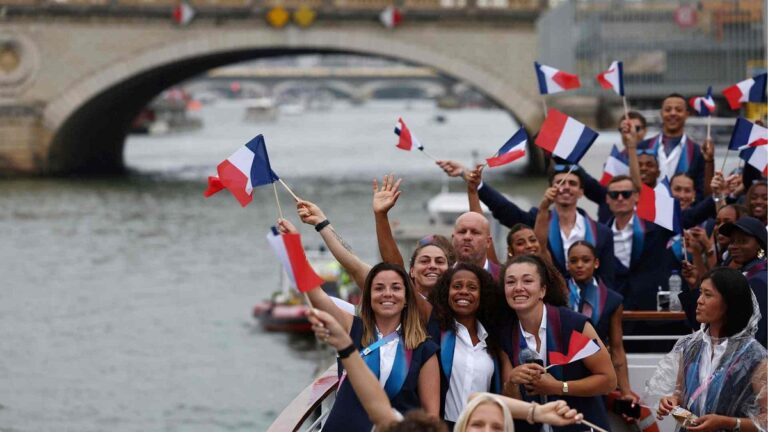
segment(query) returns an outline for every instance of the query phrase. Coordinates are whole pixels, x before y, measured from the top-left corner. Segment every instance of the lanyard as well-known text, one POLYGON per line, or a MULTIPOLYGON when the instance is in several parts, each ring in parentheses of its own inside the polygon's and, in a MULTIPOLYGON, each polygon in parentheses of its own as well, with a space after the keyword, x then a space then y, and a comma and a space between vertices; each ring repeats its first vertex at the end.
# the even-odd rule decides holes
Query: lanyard
POLYGON ((399 336, 397 331, 394 331, 386 336, 370 345, 361 351, 360 356, 364 357, 368 355, 372 352, 378 349, 382 346, 390 342, 399 336))

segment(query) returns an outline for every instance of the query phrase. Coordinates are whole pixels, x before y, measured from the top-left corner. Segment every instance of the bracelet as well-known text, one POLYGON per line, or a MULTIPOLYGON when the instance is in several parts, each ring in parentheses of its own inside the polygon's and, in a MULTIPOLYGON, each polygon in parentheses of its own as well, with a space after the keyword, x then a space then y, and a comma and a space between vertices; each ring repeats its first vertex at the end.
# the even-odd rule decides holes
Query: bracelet
POLYGON ((534 414, 537 403, 533 402, 530 405, 529 411, 526 420, 529 424, 534 424, 534 414))
POLYGON ((356 347, 352 342, 349 346, 343 349, 337 351, 337 355, 339 359, 343 359, 348 358, 351 354, 352 353, 356 351, 356 347))
POLYGON ((318 233, 319 232, 331 223, 330 222, 328 219, 326 219, 322 221, 315 225, 315 229, 318 233))

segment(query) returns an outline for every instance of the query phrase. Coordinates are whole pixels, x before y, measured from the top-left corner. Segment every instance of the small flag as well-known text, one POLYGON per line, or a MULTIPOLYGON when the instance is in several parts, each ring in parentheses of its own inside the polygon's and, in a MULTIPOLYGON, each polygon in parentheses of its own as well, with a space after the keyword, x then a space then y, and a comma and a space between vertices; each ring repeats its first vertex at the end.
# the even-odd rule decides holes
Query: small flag
POLYGON ((526 132, 523 128, 520 128, 499 150, 496 156, 485 159, 489 167, 495 167, 510 163, 522 157, 526 154, 526 148, 528 140, 528 136, 526 132))
POLYGON ((739 117, 736 122, 728 148, 731 150, 743 150, 752 147, 764 146, 764 145, 768 144, 768 128, 753 123, 741 117, 739 117))
POLYGON ((383 25, 388 28, 393 28, 400 24, 402 20, 402 14, 399 9, 391 5, 385 8, 379 15, 380 20, 383 25))
POLYGON ((196 12, 192 6, 187 2, 182 0, 174 7, 172 15, 173 20, 179 25, 186 25, 190 23, 194 17, 196 12))
POLYGON ((404 150, 410 151, 414 145, 419 151, 424 149, 423 145, 419 142, 417 138, 412 134, 405 124, 401 117, 397 122, 394 130, 395 134, 399 136, 399 141, 397 147, 404 150))
POLYGON ((740 108, 742 102, 766 102, 768 99, 766 95, 766 85, 768 81, 768 73, 764 73, 740 82, 723 90, 723 95, 728 101, 731 109, 736 110, 740 108))
POLYGON ((679 203, 671 194, 668 180, 666 178, 657 184, 653 189, 642 183, 639 200, 636 207, 636 213, 641 219, 652 222, 678 234, 682 233, 680 221, 680 208, 679 203))
POLYGON ((578 164, 580 160, 593 143, 599 134, 576 120, 551 107, 535 141, 538 146, 558 157, 564 159, 573 164, 578 164))
POLYGON ((689 102, 691 107, 696 111, 699 116, 711 116, 714 112, 716 108, 715 102, 712 96, 712 90, 711 86, 709 86, 706 97, 695 97, 691 98, 689 102))
POLYGON ((296 233, 290 233, 280 234, 274 225, 266 236, 268 241, 284 268, 291 282, 291 285, 297 288, 301 292, 307 292, 323 284, 324 280, 316 274, 307 259, 301 241, 300 235, 296 233))
POLYGON ((760 171, 763 176, 768 176, 768 146, 764 145, 748 148, 740 152, 739 157, 760 171))
POLYGON ((252 201, 252 192, 254 187, 273 183, 280 179, 271 168, 263 135, 258 135, 217 166, 218 176, 209 176, 208 181, 208 188, 203 194, 207 198, 225 188, 229 190, 240 203, 244 207, 252 201))
POLYGON ((598 74, 596 78, 601 87, 611 90, 611 89, 619 95, 624 96, 623 64, 621 61, 620 61, 613 61, 607 70, 598 74))
POLYGON ((603 174, 599 182, 603 186, 607 186, 613 177, 621 175, 629 175, 629 169, 627 157, 621 154, 616 145, 614 145, 608 158, 604 166, 603 174))
POLYGON ((538 80, 540 92, 543 95, 556 93, 580 87, 579 77, 577 75, 564 72, 546 65, 542 65, 537 62, 534 63, 536 73, 538 80))
POLYGON ((569 364, 590 356, 596 353, 600 350, 600 346, 593 340, 581 333, 575 330, 573 330, 571 334, 567 354, 563 355, 562 353, 554 352, 549 352, 549 365, 552 366, 569 364))

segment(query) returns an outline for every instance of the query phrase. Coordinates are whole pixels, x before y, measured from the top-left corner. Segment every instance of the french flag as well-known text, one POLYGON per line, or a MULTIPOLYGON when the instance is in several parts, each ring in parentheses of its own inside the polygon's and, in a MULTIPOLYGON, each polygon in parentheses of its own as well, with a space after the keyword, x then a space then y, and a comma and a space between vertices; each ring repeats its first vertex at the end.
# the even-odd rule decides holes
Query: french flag
POLYGON ((621 61, 620 61, 613 61, 607 70, 598 74, 596 78, 601 87, 611 90, 611 89, 619 95, 624 96, 623 64, 621 61))
POLYGON ((324 280, 316 274, 307 259, 305 254, 300 235, 296 233, 279 233, 276 227, 273 226, 267 236, 268 241, 285 270, 291 282, 291 285, 297 288, 301 292, 307 292, 323 284, 324 280))
POLYGON ((206 198, 226 188, 240 203, 244 207, 252 201, 252 192, 254 187, 273 183, 280 179, 271 168, 263 135, 258 135, 217 166, 218 176, 209 176, 208 181, 208 187, 204 194, 206 198))
POLYGON ((743 102, 766 102, 768 99, 766 95, 766 85, 768 81, 768 73, 764 73, 738 83, 723 90, 723 95, 728 101, 731 109, 738 110, 743 102))
POLYGON ((691 98, 689 102, 691 107, 696 111, 699 116, 709 116, 713 114, 716 108, 715 102, 712 96, 712 90, 711 86, 709 86, 706 97, 695 97, 691 98))
POLYGON ((499 149, 496 156, 485 159, 489 167, 497 167, 514 161, 522 157, 526 154, 526 148, 528 140, 528 136, 526 132, 522 127, 499 149))
POLYGON ((599 134, 576 120, 551 107, 536 139, 535 144, 552 154, 568 161, 573 164, 578 164, 580 160, 591 146, 599 134))
POLYGON ((600 351, 600 346, 593 340, 581 333, 575 330, 573 330, 570 337, 568 351, 566 355, 556 352, 549 352, 549 366, 563 365, 575 362, 590 356, 600 351))
POLYGON ((753 123, 741 117, 739 117, 736 122, 729 145, 729 150, 743 150, 752 147, 758 147, 768 144, 768 128, 753 123))
POLYGON ((768 146, 764 145, 760 145, 762 146, 748 148, 740 152, 739 156, 749 164, 756 168, 761 172, 763 176, 768 176, 768 146))
POLYGON ((399 118, 395 126, 394 133, 399 136, 399 141, 397 147, 404 150, 410 151, 414 145, 419 151, 424 149, 423 145, 417 139, 410 131, 402 119, 403 118, 399 118))
POLYGON ((602 186, 607 186, 611 179, 616 176, 629 174, 628 158, 619 151, 616 145, 614 145, 608 158, 605 164, 602 176, 599 182, 602 186))
POLYGON ((642 219, 656 224, 676 233, 682 233, 680 218, 680 208, 679 203, 671 194, 667 178, 657 184, 653 189, 643 183, 636 209, 636 214, 642 219))
POLYGON ((580 84, 579 78, 577 75, 564 72, 546 65, 542 65, 537 62, 534 63, 539 85, 540 93, 543 95, 561 92, 567 90, 579 88, 580 84))

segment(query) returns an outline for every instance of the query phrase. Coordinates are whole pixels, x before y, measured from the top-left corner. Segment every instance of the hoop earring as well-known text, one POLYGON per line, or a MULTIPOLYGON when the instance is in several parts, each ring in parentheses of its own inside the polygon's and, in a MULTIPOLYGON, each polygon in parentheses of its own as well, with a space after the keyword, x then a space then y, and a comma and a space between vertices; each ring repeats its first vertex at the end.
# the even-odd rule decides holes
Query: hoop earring
POLYGON ((759 249, 757 256, 758 259, 762 259, 765 258, 766 254, 764 249, 760 248, 762 249, 759 249))

